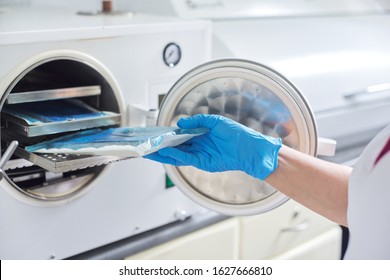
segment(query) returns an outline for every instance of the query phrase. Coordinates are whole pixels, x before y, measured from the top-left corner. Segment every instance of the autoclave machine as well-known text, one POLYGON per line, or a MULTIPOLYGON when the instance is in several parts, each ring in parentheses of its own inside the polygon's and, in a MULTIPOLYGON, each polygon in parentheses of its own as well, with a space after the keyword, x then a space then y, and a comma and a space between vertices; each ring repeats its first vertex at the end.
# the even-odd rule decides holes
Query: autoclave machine
POLYGON ((78 14, 76 10, 17 6, 0 9, 0 50, 1 134, 2 159, 6 160, 6 149, 13 140, 20 142, 13 156, 2 167, 4 177, 0 182, 0 221, 2 229, 0 235, 0 259, 63 259, 130 236, 183 219, 204 209, 183 195, 177 188, 167 188, 166 173, 162 165, 141 159, 134 159, 106 165, 119 157, 99 157, 56 155, 37 155, 26 153, 22 147, 31 143, 80 129, 91 127, 144 126, 151 123, 161 97, 180 76, 191 68, 210 59, 210 25, 207 21, 195 20, 185 21, 128 13, 85 15, 78 14), (30 124, 6 112, 8 108, 22 107, 32 114, 49 104, 52 110, 59 112, 62 106, 73 106, 77 103, 83 103, 99 116, 80 120, 69 119, 30 124), (172 47, 176 56, 171 56, 172 47))

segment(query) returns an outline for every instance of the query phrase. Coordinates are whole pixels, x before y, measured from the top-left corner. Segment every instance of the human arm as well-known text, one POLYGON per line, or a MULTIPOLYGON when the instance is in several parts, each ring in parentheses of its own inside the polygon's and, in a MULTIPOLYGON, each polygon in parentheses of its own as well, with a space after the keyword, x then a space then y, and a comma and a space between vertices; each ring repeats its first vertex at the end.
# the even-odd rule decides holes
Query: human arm
POLYGON ((283 145, 279 152, 278 159, 278 166, 275 171, 266 178, 267 182, 284 194, 310 209, 339 224, 347 226, 348 187, 348 183, 352 168, 345 166, 332 163, 310 156, 283 145))
POLYGON ((179 146, 172 148, 166 148, 146 157, 164 163, 178 166, 191 165, 206 171, 213 172, 232 170, 241 170, 254 177, 268 182, 274 187, 294 200, 336 222, 346 225, 347 192, 349 176, 351 169, 315 158, 281 145, 280 139, 265 136, 240 124, 220 116, 210 115, 197 115, 193 117, 179 120, 178 125, 183 128, 207 127, 210 131, 206 134, 194 138, 179 146))

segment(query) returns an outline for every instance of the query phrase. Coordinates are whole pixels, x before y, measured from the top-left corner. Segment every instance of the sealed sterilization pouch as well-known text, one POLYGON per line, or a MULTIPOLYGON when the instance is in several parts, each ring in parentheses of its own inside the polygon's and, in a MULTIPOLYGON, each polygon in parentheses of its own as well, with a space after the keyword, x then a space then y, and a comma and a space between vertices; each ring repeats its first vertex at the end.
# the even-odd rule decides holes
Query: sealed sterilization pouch
POLYGON ((7 128, 25 136, 30 137, 55 134, 59 133, 89 129, 106 126, 118 125, 121 121, 121 117, 119 113, 107 111, 100 111, 90 106, 81 100, 75 99, 56 100, 10 104, 6 104, 3 108, 2 113, 2 121, 7 128))
POLYGON ((165 147, 178 145, 188 140, 193 137, 205 133, 209 130, 205 128, 189 129, 181 129, 177 127, 144 127, 140 128, 120 127, 121 128, 99 129, 93 129, 71 134, 57 138, 34 145, 25 147, 28 152, 41 153, 76 154, 101 155, 105 155, 127 157, 140 157, 154 152, 165 147))
POLYGON ((64 100, 61 100, 38 102, 14 104, 3 107, 3 112, 7 113, 26 122, 28 125, 37 125, 45 123, 72 121, 89 118, 93 118, 111 114, 111 112, 97 111, 99 110, 94 109, 78 99, 68 99, 64 100))

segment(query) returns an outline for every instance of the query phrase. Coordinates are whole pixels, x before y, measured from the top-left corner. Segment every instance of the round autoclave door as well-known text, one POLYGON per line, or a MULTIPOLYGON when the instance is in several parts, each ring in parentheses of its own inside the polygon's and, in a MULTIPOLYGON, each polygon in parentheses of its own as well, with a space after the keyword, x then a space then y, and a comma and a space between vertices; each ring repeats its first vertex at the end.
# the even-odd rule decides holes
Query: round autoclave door
MULTIPOLYGON (((317 145, 317 136, 315 122, 311 110, 303 96, 287 79, 277 72, 263 65, 249 61, 234 59, 226 59, 213 61, 202 65, 190 71, 178 80, 169 92, 162 103, 158 120, 158 125, 175 125, 180 118, 197 114, 218 114, 230 118, 264 134, 281 138, 284 144, 297 150, 315 156, 317 145)), ((177 167, 166 165, 167 174, 179 189, 196 202, 212 210, 229 215, 248 215, 262 213, 275 208, 288 200, 286 196, 276 190, 266 182, 252 177, 240 171, 232 171, 216 173, 210 173, 191 167, 177 167)))

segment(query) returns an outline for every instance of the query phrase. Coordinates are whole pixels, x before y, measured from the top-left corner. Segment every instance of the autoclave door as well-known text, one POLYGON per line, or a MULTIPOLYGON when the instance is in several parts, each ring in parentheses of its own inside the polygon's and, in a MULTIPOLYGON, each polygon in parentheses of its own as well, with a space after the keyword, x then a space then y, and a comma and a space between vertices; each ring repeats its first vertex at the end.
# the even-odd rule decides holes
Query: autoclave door
MULTIPOLYGON (((317 133, 315 121, 311 110, 304 97, 295 86, 279 73, 264 65, 250 61, 237 59, 223 59, 206 63, 195 68, 184 75, 174 84, 162 102, 157 123, 162 126, 173 125, 182 117, 198 114, 218 114, 230 118, 264 134, 281 138, 284 144, 302 152, 315 156, 317 151, 317 133)), ((211 173, 199 170, 192 167, 177 167, 166 165, 166 169, 169 176, 179 189, 196 202, 212 210, 229 215, 248 215, 261 213, 271 210, 287 201, 287 197, 276 190, 267 182, 253 178, 241 171, 232 171, 217 173, 211 173)))

